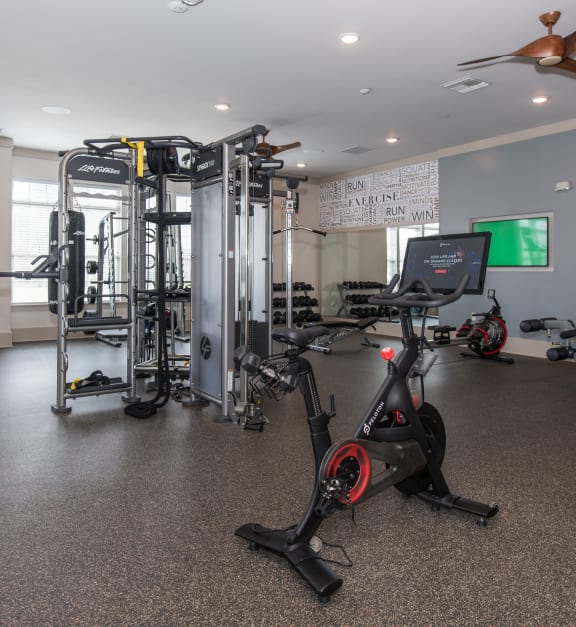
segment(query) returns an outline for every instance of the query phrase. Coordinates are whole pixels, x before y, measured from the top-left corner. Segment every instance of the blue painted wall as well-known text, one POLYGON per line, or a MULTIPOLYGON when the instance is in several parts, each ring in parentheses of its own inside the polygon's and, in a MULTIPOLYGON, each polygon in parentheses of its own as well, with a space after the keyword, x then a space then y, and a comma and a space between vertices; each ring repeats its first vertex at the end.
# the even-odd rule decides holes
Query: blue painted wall
MULTIPOLYGON (((550 272, 487 270, 486 288, 494 288, 509 328, 510 336, 546 340, 541 334, 523 334, 518 327, 522 319, 549 316, 565 319, 576 319, 576 189, 566 192, 554 192, 556 182, 566 180, 576 183, 576 131, 559 134, 440 159, 439 164, 440 211, 440 232, 445 233, 469 232, 471 218, 502 216, 546 211, 554 214, 552 237, 554 270, 550 272)), ((486 311, 490 303, 485 296, 465 296, 457 302, 444 308, 441 313, 441 323, 458 326, 472 312, 486 311)))

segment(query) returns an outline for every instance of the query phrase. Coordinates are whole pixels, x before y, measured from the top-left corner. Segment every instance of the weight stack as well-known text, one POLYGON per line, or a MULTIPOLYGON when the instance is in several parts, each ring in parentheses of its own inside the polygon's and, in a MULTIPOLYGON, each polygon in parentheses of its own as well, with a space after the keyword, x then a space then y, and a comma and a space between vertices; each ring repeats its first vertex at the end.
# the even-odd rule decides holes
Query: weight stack
MULTIPOLYGON (((68 270, 69 288, 67 304, 67 316, 75 313, 75 303, 77 298, 76 312, 81 312, 84 306, 85 278, 85 217, 83 213, 76 211, 69 211, 69 228, 68 233, 69 253, 68 270)), ((50 215, 49 231, 50 253, 58 247, 58 212, 54 211, 50 215)), ((57 314, 58 292, 58 281, 51 277, 48 281, 48 294, 49 308, 52 313, 57 314)), ((59 269, 57 261, 50 269, 55 270, 59 269)))

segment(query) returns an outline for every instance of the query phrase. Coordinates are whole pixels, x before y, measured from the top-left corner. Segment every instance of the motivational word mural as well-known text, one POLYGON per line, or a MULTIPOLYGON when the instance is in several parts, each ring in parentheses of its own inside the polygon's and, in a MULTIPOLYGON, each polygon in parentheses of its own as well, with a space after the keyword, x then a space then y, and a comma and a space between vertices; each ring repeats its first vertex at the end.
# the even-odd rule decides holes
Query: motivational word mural
POLYGON ((438 179, 438 160, 396 168, 322 184, 320 188, 320 227, 329 229, 398 224, 437 222, 439 202, 438 179))

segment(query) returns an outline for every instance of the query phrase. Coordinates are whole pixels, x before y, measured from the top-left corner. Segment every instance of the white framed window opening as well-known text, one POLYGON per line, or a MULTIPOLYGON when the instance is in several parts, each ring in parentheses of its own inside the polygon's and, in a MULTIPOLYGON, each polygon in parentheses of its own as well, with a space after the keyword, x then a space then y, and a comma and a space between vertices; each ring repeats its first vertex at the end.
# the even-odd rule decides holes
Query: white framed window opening
POLYGON ((395 274, 400 274, 402 270, 402 265, 408 240, 413 237, 427 236, 439 234, 439 223, 430 223, 428 224, 414 224, 396 227, 387 227, 386 231, 387 245, 387 269, 386 282, 389 283, 395 274))
MULTIPOLYGON (((49 228, 50 214, 57 208, 58 198, 58 183, 33 180, 14 179, 12 190, 12 244, 11 259, 13 271, 31 271, 34 267, 30 264, 36 258, 49 253, 49 228)), ((73 189, 75 210, 82 211, 85 217, 85 234, 86 238, 85 261, 98 261, 98 243, 93 236, 98 235, 100 221, 113 211, 117 218, 124 218, 121 188, 117 186, 75 185, 73 189)), ((48 304, 48 288, 46 279, 12 279, 12 304, 48 304)), ((114 242, 114 251, 115 281, 120 281, 125 270, 122 266, 126 237, 119 236, 114 242)), ((125 221, 118 222, 115 218, 114 232, 119 233, 125 230, 125 221)), ((86 275, 86 291, 91 281, 96 281, 95 275, 86 275)), ((110 293, 109 285, 104 284, 103 293, 110 293)), ((107 279, 107 269, 104 267, 104 278, 107 279)))

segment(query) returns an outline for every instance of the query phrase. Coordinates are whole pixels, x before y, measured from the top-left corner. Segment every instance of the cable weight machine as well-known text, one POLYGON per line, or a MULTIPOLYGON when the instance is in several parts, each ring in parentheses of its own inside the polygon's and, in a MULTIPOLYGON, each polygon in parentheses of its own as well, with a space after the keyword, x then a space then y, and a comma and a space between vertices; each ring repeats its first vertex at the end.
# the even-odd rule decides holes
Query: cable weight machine
POLYGON ((259 136, 267 134, 265 126, 257 125, 203 147, 195 156, 192 165, 192 248, 190 336, 191 340, 190 373, 190 400, 183 403, 187 406, 210 401, 220 406, 220 413, 213 419, 222 422, 234 422, 248 428, 261 430, 265 420, 260 409, 253 400, 247 375, 238 371, 234 359, 234 348, 244 344, 263 354, 269 353, 271 346, 271 266, 272 262, 271 173, 282 166, 284 162, 256 153, 259 136))
POLYGON ((282 233, 284 237, 285 265, 284 266, 284 280, 286 287, 286 319, 285 326, 290 329, 293 324, 293 292, 292 288, 293 284, 293 235, 294 231, 307 231, 325 237, 326 232, 311 228, 301 226, 297 223, 296 216, 298 209, 298 195, 297 190, 300 183, 308 180, 307 176, 284 176, 276 174, 275 178, 281 179, 285 180, 287 191, 277 190, 273 194, 285 198, 284 219, 284 223, 283 228, 273 231, 274 235, 282 233))

